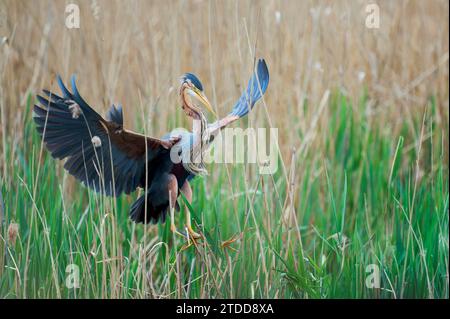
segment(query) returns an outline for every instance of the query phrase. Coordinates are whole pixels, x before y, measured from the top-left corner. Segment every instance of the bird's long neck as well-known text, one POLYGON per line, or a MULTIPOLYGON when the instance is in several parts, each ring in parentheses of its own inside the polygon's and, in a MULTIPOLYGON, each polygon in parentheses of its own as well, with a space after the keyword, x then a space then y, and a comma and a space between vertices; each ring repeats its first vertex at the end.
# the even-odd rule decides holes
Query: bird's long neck
POLYGON ((204 136, 207 131, 208 124, 206 118, 198 106, 194 105, 191 98, 187 93, 187 87, 184 83, 181 88, 180 93, 182 101, 182 106, 190 118, 191 117, 193 120, 193 125, 192 129, 195 139, 196 143, 200 144, 203 140, 207 140, 207 136, 204 136))
POLYGON ((204 135, 207 131, 207 127, 208 125, 206 117, 200 112, 199 111, 198 116, 199 118, 193 120, 193 125, 192 130, 196 140, 201 141, 205 138, 204 135))
POLYGON ((187 170, 196 175, 199 174, 206 174, 207 172, 204 166, 203 157, 209 138, 209 131, 207 130, 208 124, 207 120, 203 113, 201 112, 200 108, 193 104, 191 97, 186 93, 186 87, 182 86, 180 94, 185 112, 193 119, 193 123, 192 130, 194 137, 192 146, 190 150, 190 161, 183 164, 187 170))
POLYGON ((207 143, 209 139, 209 134, 207 129, 208 125, 206 117, 201 113, 199 113, 199 119, 194 119, 193 124, 193 129, 192 129, 194 137, 194 141, 193 146, 191 152, 191 158, 195 164, 195 166, 206 173, 206 171, 204 168, 204 153, 206 152, 208 145, 207 143))

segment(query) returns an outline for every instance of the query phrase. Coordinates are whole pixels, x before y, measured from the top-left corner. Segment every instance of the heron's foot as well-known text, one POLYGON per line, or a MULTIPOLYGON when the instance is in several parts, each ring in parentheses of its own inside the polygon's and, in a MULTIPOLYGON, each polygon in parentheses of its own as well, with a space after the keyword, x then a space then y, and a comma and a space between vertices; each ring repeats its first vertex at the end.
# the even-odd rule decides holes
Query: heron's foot
POLYGON ((186 226, 187 232, 190 238, 194 240, 197 240, 202 238, 202 235, 194 231, 191 226, 187 225, 189 226, 186 226))
POLYGON ((232 244, 238 240, 242 238, 243 234, 244 233, 239 233, 234 235, 230 238, 229 239, 222 242, 221 247, 225 249, 226 248, 228 248, 232 250, 237 251, 235 248, 231 247, 231 243, 232 244))
POLYGON ((186 226, 186 233, 187 243, 184 245, 183 245, 181 249, 182 251, 187 249, 192 246, 197 246, 199 240, 203 238, 203 236, 193 231, 191 227, 186 226))
POLYGON ((187 237, 186 235, 178 231, 175 225, 173 224, 171 224, 170 229, 172 233, 180 236, 186 239, 187 237))

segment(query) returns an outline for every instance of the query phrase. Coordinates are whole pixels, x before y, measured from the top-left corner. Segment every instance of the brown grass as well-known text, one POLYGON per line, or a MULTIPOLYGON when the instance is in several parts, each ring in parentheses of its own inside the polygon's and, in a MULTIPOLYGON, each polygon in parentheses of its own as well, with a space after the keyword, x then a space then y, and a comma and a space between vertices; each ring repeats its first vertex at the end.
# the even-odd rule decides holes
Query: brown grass
MULTIPOLYGON (((69 30, 64 26, 66 1, 2 1, 2 8, 7 18, 0 35, 8 37, 8 44, 1 46, 0 71, 2 118, 1 135, 19 131, 18 114, 24 112, 25 97, 28 92, 37 92, 46 87, 56 88, 54 75, 61 74, 65 80, 73 73, 77 73, 80 89, 88 101, 98 109, 105 110, 112 102, 121 102, 125 108, 126 125, 136 127, 135 119, 141 103, 147 113, 150 134, 161 135, 171 129, 166 123, 178 110, 177 83, 178 76, 188 70, 197 73, 203 81, 207 94, 217 107, 220 115, 226 114, 244 87, 251 71, 254 55, 264 57, 270 66, 271 82, 265 99, 272 124, 280 129, 280 146, 287 162, 289 147, 300 146, 302 141, 292 131, 307 132, 320 100, 327 89, 341 88, 355 102, 361 97, 365 85, 373 106, 373 116, 389 130, 396 130, 406 121, 413 125, 413 116, 422 112, 428 97, 435 94, 444 128, 448 126, 448 30, 449 26, 448 1, 379 1, 381 16, 381 29, 368 29, 365 25, 365 7, 368 1, 158 1, 79 1, 81 12, 81 28, 69 30), (276 20, 276 11, 280 11, 280 22, 276 20), (305 101, 311 107, 303 108, 305 101)), ((320 130, 327 126, 327 115, 319 115, 318 138, 314 144, 320 147, 320 130)), ((252 115, 253 120, 263 121, 266 116, 262 111, 252 115)))
MULTIPOLYGON (((307 225, 305 245, 315 252, 315 240, 323 234, 332 235, 335 228, 320 230, 315 220, 322 218, 321 224, 329 225, 329 217, 320 216, 321 211, 331 215, 328 177, 334 173, 328 171, 325 153, 333 114, 339 114, 327 98, 339 90, 353 102, 354 116, 370 126, 366 136, 361 136, 362 149, 368 149, 372 132, 382 131, 383 136, 391 136, 393 149, 405 134, 404 152, 418 148, 417 160, 414 171, 416 183, 421 184, 420 158, 428 156, 426 148, 421 154, 421 144, 426 138, 442 144, 448 166, 449 88, 449 2, 444 0, 420 1, 378 1, 381 13, 381 29, 368 29, 365 25, 367 1, 236 1, 77 1, 81 10, 81 28, 69 30, 65 26, 65 6, 70 1, 50 1, 0 0, 0 36, 8 38, 0 46, 0 182, 6 181, 6 191, 34 184, 15 174, 20 159, 13 150, 21 144, 28 96, 48 87, 57 90, 55 75, 60 74, 67 82, 72 72, 77 74, 80 91, 88 102, 103 113, 111 103, 123 103, 126 127, 142 131, 144 126, 151 135, 160 136, 177 126, 189 126, 178 106, 178 76, 187 71, 196 73, 202 81, 207 95, 222 116, 228 112, 243 90, 252 70, 254 57, 264 57, 269 67, 271 80, 264 100, 249 117, 254 126, 273 126, 279 129, 279 144, 286 170, 286 193, 278 199, 276 183, 263 185, 265 202, 263 212, 254 211, 252 189, 258 189, 258 181, 245 179, 249 224, 272 230, 274 212, 282 211, 282 252, 288 256, 290 250, 304 253, 300 227, 307 225), (436 99, 432 129, 444 131, 442 135, 424 131, 425 111, 429 112, 430 96, 436 99), (309 205, 308 199, 300 198, 302 186, 307 195, 313 193, 320 204, 309 205), (365 91, 369 100, 364 112, 358 104, 365 91), (302 158, 307 158, 311 171, 303 172, 302 158), (262 217, 265 223, 257 222, 255 216, 262 217), (315 185, 317 176, 321 176, 320 185, 315 185)), ((369 230, 373 222, 391 243, 394 230, 389 218, 399 205, 387 204, 378 198, 394 201, 392 194, 379 182, 384 197, 365 198, 374 189, 362 188, 365 162, 351 177, 348 222, 350 231, 356 230, 355 221, 362 213, 358 206, 364 199, 369 230)), ((276 256, 267 250, 258 228, 249 249, 238 251, 243 260, 259 263, 241 276, 252 278, 254 268, 263 279, 259 296, 285 296, 276 286, 279 275, 275 269, 276 256)), ((202 282, 201 297, 222 296, 219 287, 230 276, 230 297, 239 296, 240 286, 234 288, 232 259, 213 261, 214 255, 200 255, 203 273, 210 277, 197 279, 202 282)), ((177 277, 177 290, 171 290, 169 279, 173 273, 181 273, 178 258, 167 278, 160 268, 152 275, 142 262, 142 278, 149 276, 149 283, 144 280, 143 288, 161 286, 151 296, 182 296, 181 286, 187 282, 177 277)), ((25 216, 38 225, 42 221, 39 202, 35 204, 36 190, 46 177, 35 174, 34 192, 26 189, 37 213, 18 214, 28 196, 8 196, 9 218, 25 216)), ((112 230, 111 243, 101 240, 102 257, 115 261, 121 258, 124 232, 116 232, 115 218, 101 227, 112 230)), ((157 237, 147 239, 148 246, 140 247, 138 238, 132 235, 130 256, 150 260, 152 270, 165 243, 161 242, 154 246, 157 237)), ((122 268, 112 263, 111 273, 100 270, 102 287, 97 296, 119 296, 122 268), (114 290, 109 294, 106 290, 109 279, 114 290)), ((31 238, 45 238, 28 236, 25 262, 24 281, 27 285, 27 266, 38 268, 39 247, 30 250, 31 238)), ((52 281, 59 297, 58 270, 52 256, 54 245, 44 225, 53 276, 52 281)), ((57 177, 62 181, 61 193, 70 195, 74 179, 65 174, 57 177)), ((386 176, 394 169, 396 154, 374 168, 387 169, 386 176)), ((235 213, 238 200, 232 194, 240 181, 232 181, 228 174, 235 213)), ((402 279, 393 283, 397 288, 413 277, 404 277, 409 264, 405 262, 402 279)), ((21 276, 17 275, 15 294, 22 296, 21 276)), ((36 145, 30 162, 37 161, 40 145, 36 145)), ((230 199, 225 206, 232 219, 230 199)), ((212 207, 216 198, 210 197, 207 203, 212 207)), ((235 280, 238 284, 247 285, 247 280, 235 280)), ((444 261, 448 265, 448 242, 444 261)), ((39 195, 45 198, 46 190, 38 190, 39 195)), ((253 170, 245 170, 244 175, 251 175, 253 170)), ((85 251, 86 260, 94 257, 85 251)), ((448 296, 448 288, 441 295, 448 296)), ((439 187, 433 193, 440 194, 439 187)))

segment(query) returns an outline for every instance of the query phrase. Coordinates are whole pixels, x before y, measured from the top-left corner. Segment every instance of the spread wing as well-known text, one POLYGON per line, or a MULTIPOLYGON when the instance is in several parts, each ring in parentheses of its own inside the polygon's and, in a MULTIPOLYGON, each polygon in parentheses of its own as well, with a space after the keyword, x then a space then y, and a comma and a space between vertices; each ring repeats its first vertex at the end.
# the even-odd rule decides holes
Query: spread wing
POLYGON ((107 120, 123 126, 123 112, 122 107, 121 105, 115 106, 113 103, 106 115, 107 120))
POLYGON ((259 59, 255 72, 249 81, 247 88, 236 103, 230 113, 223 118, 209 125, 208 130, 209 128, 211 136, 215 136, 219 130, 225 127, 231 123, 248 114, 255 104, 262 96, 265 92, 268 86, 269 80, 269 74, 265 59, 259 59))
POLYGON ((63 167, 85 185, 97 191, 116 196, 122 193, 130 193, 138 187, 144 187, 145 179, 146 161, 150 162, 173 145, 173 141, 156 139, 123 129, 122 109, 117 109, 114 105, 109 112, 107 121, 103 118, 88 105, 80 95, 75 83, 75 77, 71 76, 72 92, 69 91, 63 83, 60 77, 58 77, 58 84, 62 92, 62 97, 46 90, 43 91, 47 97, 37 96, 41 106, 35 105, 33 118, 48 150, 54 158, 67 159, 63 167))

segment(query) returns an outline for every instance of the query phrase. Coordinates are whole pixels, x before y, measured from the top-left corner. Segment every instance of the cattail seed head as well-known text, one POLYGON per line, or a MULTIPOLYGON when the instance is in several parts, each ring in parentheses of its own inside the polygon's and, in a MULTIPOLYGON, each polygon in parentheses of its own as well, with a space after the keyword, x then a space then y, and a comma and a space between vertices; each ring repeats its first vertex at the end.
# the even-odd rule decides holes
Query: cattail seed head
POLYGON ((96 148, 101 146, 101 139, 97 136, 93 136, 91 140, 92 143, 95 148, 96 146, 96 148))
POLYGON ((80 107, 76 102, 72 101, 70 101, 71 103, 68 108, 72 114, 72 118, 77 119, 78 119, 82 112, 80 107))

